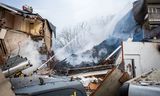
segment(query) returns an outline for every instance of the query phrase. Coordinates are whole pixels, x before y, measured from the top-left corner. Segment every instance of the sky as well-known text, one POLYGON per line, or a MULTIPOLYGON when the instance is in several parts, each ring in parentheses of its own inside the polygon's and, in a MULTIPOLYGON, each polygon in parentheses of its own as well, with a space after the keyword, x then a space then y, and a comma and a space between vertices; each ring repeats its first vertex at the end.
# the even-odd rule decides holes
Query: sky
POLYGON ((91 19, 97 18, 104 17, 104 16, 116 14, 118 12, 131 0, 0 0, 1 3, 4 3, 20 9, 22 8, 22 6, 26 4, 33 7, 34 12, 38 13, 43 17, 47 19, 53 23, 57 28, 58 32, 64 28, 73 26, 81 22, 86 21, 93 20, 91 19))

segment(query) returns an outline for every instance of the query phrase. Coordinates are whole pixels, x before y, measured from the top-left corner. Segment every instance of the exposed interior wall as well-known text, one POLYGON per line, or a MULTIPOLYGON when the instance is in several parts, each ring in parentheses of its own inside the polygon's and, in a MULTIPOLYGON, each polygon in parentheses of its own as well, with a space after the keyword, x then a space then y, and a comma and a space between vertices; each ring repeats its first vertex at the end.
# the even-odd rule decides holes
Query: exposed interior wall
POLYGON ((30 33, 33 35, 38 36, 36 35, 41 35, 43 34, 39 31, 42 30, 43 24, 43 22, 38 20, 36 20, 33 22, 28 23, 30 24, 30 33))
POLYGON ((5 25, 9 28, 13 28, 14 26, 13 27, 14 21, 14 15, 13 15, 7 11, 5 11, 4 15, 6 16, 4 16, 6 23, 5 25))
MULTIPOLYGON (((43 29, 43 24, 44 22, 41 20, 34 18, 29 18, 29 16, 24 17, 9 11, 2 8, 0 8, 0 10, 1 18, 5 18, 6 26, 7 28, 6 29, 8 30, 5 36, 4 41, 5 44, 7 49, 8 53, 10 53, 14 50, 18 48, 18 43, 22 42, 27 39, 29 35, 34 36, 32 37, 36 38, 36 36, 41 36, 43 37, 44 35, 44 41, 47 48, 47 51, 50 51, 51 50, 52 40, 52 34, 49 29, 49 27, 46 21, 45 23, 44 30, 43 29), (25 34, 26 33, 28 34, 25 34)), ((33 16, 35 15, 31 16, 31 17, 35 17, 33 16)))
POLYGON ((25 40, 29 37, 27 34, 21 32, 15 31, 7 31, 4 41, 5 41, 6 47, 9 53, 10 53, 16 49, 20 47, 19 46, 18 44, 19 44, 25 40))
POLYGON ((44 40, 46 44, 48 52, 49 51, 51 51, 51 47, 52 43, 51 39, 52 39, 51 33, 48 26, 47 21, 45 21, 44 30, 44 40))
MULTIPOLYGON (((21 31, 28 33, 30 33, 29 26, 29 22, 27 20, 23 19, 23 21, 21 25, 21 31)), ((18 19, 18 18, 17 17, 17 19, 18 19)))
POLYGON ((16 15, 14 17, 14 22, 15 20, 14 25, 14 29, 17 30, 21 30, 22 28, 23 21, 23 17, 16 15))
POLYGON ((11 14, 11 12, 7 11, 6 10, 4 14, 2 10, 0 13, 1 14, 4 16, 1 16, 2 18, 5 17, 6 25, 5 23, 6 27, 7 27, 11 29, 12 29, 28 33, 29 34, 31 34, 35 36, 39 36, 43 34, 43 33, 40 32, 40 30, 42 30, 43 25, 43 21, 37 20, 26 18, 23 17, 19 15, 11 14))

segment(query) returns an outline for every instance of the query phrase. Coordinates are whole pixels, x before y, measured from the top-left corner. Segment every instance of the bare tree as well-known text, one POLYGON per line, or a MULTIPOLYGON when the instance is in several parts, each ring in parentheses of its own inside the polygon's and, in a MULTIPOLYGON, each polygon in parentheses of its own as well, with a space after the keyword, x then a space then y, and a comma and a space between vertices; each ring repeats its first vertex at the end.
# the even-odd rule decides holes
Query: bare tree
POLYGON ((63 47, 68 44, 68 43, 72 41, 72 43, 68 46, 72 47, 75 46, 79 46, 81 41, 79 36, 84 34, 84 31, 85 33, 87 29, 88 31, 89 26, 88 28, 87 23, 83 23, 85 22, 79 24, 75 27, 71 28, 67 28, 63 29, 60 35, 58 36, 57 41, 56 43, 61 47, 63 47))
POLYGON ((75 50, 82 48, 86 45, 85 39, 86 40, 91 37, 87 37, 86 38, 86 33, 87 35, 88 36, 88 34, 92 34, 93 33, 89 31, 93 31, 94 28, 91 28, 95 26, 92 26, 92 23, 94 23, 93 25, 97 26, 101 26, 104 27, 107 23, 108 25, 108 21, 112 19, 113 16, 105 16, 107 17, 102 17, 94 20, 90 22, 84 22, 77 24, 77 26, 72 27, 63 29, 61 32, 61 34, 59 34, 56 41, 57 45, 61 48, 65 46, 70 42, 73 42, 69 44, 67 48, 67 52, 68 51, 72 53, 76 51, 75 50))

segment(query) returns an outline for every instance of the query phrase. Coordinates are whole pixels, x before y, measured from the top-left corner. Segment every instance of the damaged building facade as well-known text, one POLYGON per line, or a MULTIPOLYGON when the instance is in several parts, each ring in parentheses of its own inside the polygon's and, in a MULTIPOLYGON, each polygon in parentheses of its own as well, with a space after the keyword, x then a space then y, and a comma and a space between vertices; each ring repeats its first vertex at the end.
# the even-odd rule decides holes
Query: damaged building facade
POLYGON ((132 10, 134 17, 134 18, 138 25, 140 25, 140 31, 137 31, 138 29, 135 31, 136 38, 139 38, 139 40, 134 39, 134 36, 130 38, 126 41, 122 41, 120 45, 115 51, 120 50, 116 58, 115 62, 116 66, 120 66, 121 69, 128 73, 133 78, 139 76, 144 73, 149 72, 147 71, 154 70, 160 68, 159 60, 160 56, 160 14, 160 1, 158 0, 140 0, 135 2, 134 1, 132 10), (138 32, 138 36, 137 34, 138 32))
POLYGON ((51 49, 52 45, 52 41, 56 36, 55 32, 56 28, 55 26, 50 23, 47 19, 42 18, 39 14, 25 11, 0 3, 0 64, 6 63, 5 62, 5 60, 11 55, 14 50, 18 49, 21 44, 23 44, 23 42, 29 38, 30 38, 34 41, 37 42, 41 41, 42 43, 38 50, 40 52, 38 53, 44 54, 49 56, 49 55, 54 52, 51 49))
MULTIPOLYGON (((29 75, 24 77, 23 79, 18 76, 11 77, 9 76, 13 74, 26 68, 26 64, 30 67, 29 61, 24 58, 19 59, 19 61, 25 60, 17 65, 19 65, 18 71, 15 67, 10 68, 6 68, 2 75, 6 77, 10 77, 10 82, 14 88, 9 89, 11 85, 9 84, 9 88, 6 88, 6 90, 11 90, 7 92, 18 96, 24 95, 29 96, 49 96, 54 94, 54 96, 159 96, 160 92, 160 69, 159 71, 160 65, 159 61, 160 55, 160 40, 159 36, 160 32, 159 11, 160 1, 156 0, 139 0, 136 4, 140 3, 140 7, 134 6, 133 11, 136 22, 140 25, 143 30, 142 33, 141 40, 137 41, 132 40, 128 38, 128 41, 122 41, 120 45, 101 63, 99 65, 95 66, 80 68, 71 69, 67 70, 67 76, 62 76, 58 77, 57 74, 48 75, 36 74, 31 76, 29 75), (109 59, 115 58, 115 62, 110 63, 109 59)), ((18 48, 21 43, 28 38, 30 38, 35 41, 43 41, 43 45, 39 48, 42 54, 45 53, 50 53, 51 49, 52 40, 51 38, 54 33, 52 33, 55 28, 52 24, 47 21, 37 14, 29 13, 25 11, 21 11, 3 4, 1 4, 2 10, 3 15, 1 20, 0 43, 0 53, 3 58, 0 58, 2 60, 1 62, 5 61, 5 56, 9 56, 14 50, 18 48), (9 13, 11 15, 5 15, 9 13), (10 44, 7 42, 13 42, 10 44)), ((12 96, 10 95, 6 95, 6 91, 1 90, 0 95, 4 92, 5 96, 12 96)), ((8 60, 8 65, 13 63, 8 60)), ((0 87, 4 88, 2 84, 0 87)), ((16 59, 18 62, 18 58, 13 58, 16 59)), ((2 79, 1 81, 6 81, 2 79)))

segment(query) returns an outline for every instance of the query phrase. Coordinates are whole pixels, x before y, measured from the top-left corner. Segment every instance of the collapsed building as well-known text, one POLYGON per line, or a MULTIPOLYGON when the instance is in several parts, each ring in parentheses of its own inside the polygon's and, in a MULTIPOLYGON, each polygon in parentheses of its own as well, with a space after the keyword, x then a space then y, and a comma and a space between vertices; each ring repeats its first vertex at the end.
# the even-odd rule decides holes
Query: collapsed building
POLYGON ((114 64, 112 65, 115 65, 115 69, 113 68, 106 73, 101 73, 100 71, 95 74, 94 72, 90 73, 87 77, 82 75, 85 73, 79 75, 75 75, 75 77, 79 77, 83 76, 84 77, 81 79, 88 78, 94 79, 90 82, 86 87, 90 89, 90 90, 94 90, 91 96, 139 96, 137 95, 146 96, 150 96, 154 93, 154 96, 159 96, 160 91, 159 88, 159 81, 160 83, 159 75, 159 71, 160 65, 159 61, 160 55, 160 29, 159 31, 160 25, 160 1, 158 0, 139 0, 135 2, 134 2, 132 11, 134 16, 134 18, 137 23, 137 24, 141 26, 141 30, 139 31, 135 30, 136 36, 138 33, 138 35, 134 41, 134 36, 126 41, 122 41, 121 44, 104 60, 107 60, 112 57, 116 55, 114 64), (124 84, 123 85, 124 81, 128 80, 130 80, 128 79, 132 79, 124 84), (93 81, 98 79, 103 81, 100 82, 95 81, 93 81), (101 75, 103 75, 102 77, 97 77, 101 75), (105 76, 102 74, 108 74, 105 76), (123 84, 121 88, 119 87, 123 84), (93 78, 94 77, 96 77, 96 79, 93 78))
POLYGON ((158 0, 140 0, 135 2, 134 1, 134 6, 132 10, 134 14, 134 18, 139 25, 141 25, 142 30, 138 40, 133 40, 123 41, 119 47, 118 46, 114 53, 115 54, 111 54, 112 56, 117 53, 119 53, 118 54, 116 58, 115 64, 117 67, 107 74, 105 78, 96 89, 91 96, 139 96, 150 96, 154 95, 155 96, 159 96, 160 92, 159 86, 160 86, 159 82, 160 82, 159 74, 160 64, 159 62, 160 54, 159 48, 160 44, 160 40, 159 36, 160 30, 159 31, 160 25, 160 1, 158 0), (121 72, 117 72, 117 69, 121 70, 122 72, 127 72, 127 75, 124 73, 120 76, 121 72), (123 82, 121 81, 126 81, 128 82, 123 82), (114 85, 113 83, 114 80, 114 85))
MULTIPOLYGON (((18 9, 2 3, 0 3, 0 64, 4 64, 6 61, 15 50, 19 50, 20 44, 21 46, 24 42, 26 40, 29 38, 34 41, 37 42, 41 41, 38 49, 39 53, 43 55, 47 55, 48 57, 52 54, 53 56, 52 43, 53 43, 52 41, 56 36, 56 27, 50 22, 46 19, 42 18, 38 13, 33 13, 32 11, 22 10, 18 9)), ((25 9, 24 7, 23 9, 25 9)))
MULTIPOLYGON (((159 4, 160 2, 157 0, 141 0, 139 1, 144 1, 143 3, 145 7, 141 7, 142 9, 140 10, 146 11, 145 14, 139 14, 140 17, 143 17, 143 21, 137 20, 138 23, 139 21, 143 29, 142 32, 142 37, 141 35, 142 40, 138 41, 130 41, 132 40, 124 41, 121 45, 123 50, 121 50, 117 58, 116 63, 116 64, 120 64, 123 61, 125 65, 124 66, 130 75, 132 75, 132 77, 136 77, 148 71, 160 68, 159 61, 160 56, 159 51, 160 44, 159 39, 160 39, 159 36, 160 31, 158 30, 160 25, 160 16, 159 4)), ((143 5, 139 3, 139 5, 140 5, 142 6, 143 5)), ((139 16, 135 16, 135 18, 137 17, 139 16)), ((141 11, 140 13, 142 13, 141 11)))
MULTIPOLYGON (((37 50, 39 54, 46 57, 45 59, 41 58, 42 62, 53 55, 54 53, 52 47, 53 41, 56 37, 56 27, 50 22, 42 17, 37 13, 33 13, 33 9, 30 10, 31 7, 27 6, 23 6, 23 10, 1 3, 0 4, 0 68, 1 66, 0 73, 0 81, 1 87, 0 86, 1 93, 0 91, 0 96, 15 96, 13 91, 11 89, 12 85, 10 83, 5 77, 9 78, 13 77, 17 77, 21 75, 22 71, 33 66, 28 58, 20 56, 19 51, 26 51, 23 49, 21 49, 21 46, 25 45, 26 41, 29 40, 33 42, 37 42, 39 46, 36 50, 37 50), (14 54, 18 49, 18 53, 14 54)), ((32 48, 27 47, 29 48, 28 50, 32 48)), ((50 64, 47 65, 50 66, 50 64)))
MULTIPOLYGON (((154 93, 154 96, 159 96, 160 91, 159 88, 160 83, 159 75, 159 71, 154 70, 159 70, 160 66, 159 65, 160 49, 159 44, 159 24, 160 26, 159 19, 159 7, 160 2, 157 0, 140 0, 135 2, 132 10, 134 14, 134 18, 138 24, 140 24, 142 29, 143 29, 142 33, 141 40, 137 41, 126 41, 122 42, 120 46, 116 49, 105 59, 106 61, 110 58, 117 54, 116 58, 115 63, 110 66, 105 65, 90 67, 73 69, 68 71, 69 78, 63 78, 61 77, 57 79, 51 77, 35 76, 34 78, 26 77, 24 79, 18 78, 11 78, 11 82, 14 87, 14 91, 16 95, 25 95, 30 96, 34 95, 47 96, 54 94, 57 96, 61 95, 62 96, 86 96, 85 90, 80 82, 73 79, 81 79, 94 78, 94 80, 90 82, 87 86, 85 86, 87 90, 91 91, 90 96, 129 96, 135 96, 139 95, 144 96, 150 96, 154 93), (132 79, 125 83, 123 83, 130 79, 132 79), (80 74, 76 74, 80 72, 80 74)), ((2 39, 4 45, 5 43, 5 39, 2 39)), ((1 32, 5 33, 4 28, 1 32)), ((84 83, 88 83, 85 80, 84 83)), ((34 38, 35 36, 31 37, 34 38)))

